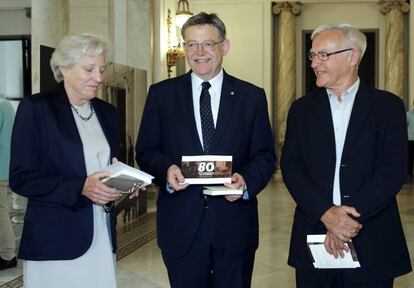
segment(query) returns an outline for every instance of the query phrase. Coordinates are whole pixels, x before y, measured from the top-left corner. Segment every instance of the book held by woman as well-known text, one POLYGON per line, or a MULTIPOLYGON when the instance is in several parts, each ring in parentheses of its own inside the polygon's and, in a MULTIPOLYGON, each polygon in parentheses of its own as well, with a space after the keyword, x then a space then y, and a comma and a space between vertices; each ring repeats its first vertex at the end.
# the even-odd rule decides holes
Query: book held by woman
POLYGON ((122 193, 131 193, 138 189, 146 186, 152 183, 153 176, 140 170, 133 167, 127 165, 122 162, 118 161, 117 163, 106 166, 103 170, 108 172, 112 175, 110 177, 102 179, 102 182, 106 185, 117 189, 122 193))

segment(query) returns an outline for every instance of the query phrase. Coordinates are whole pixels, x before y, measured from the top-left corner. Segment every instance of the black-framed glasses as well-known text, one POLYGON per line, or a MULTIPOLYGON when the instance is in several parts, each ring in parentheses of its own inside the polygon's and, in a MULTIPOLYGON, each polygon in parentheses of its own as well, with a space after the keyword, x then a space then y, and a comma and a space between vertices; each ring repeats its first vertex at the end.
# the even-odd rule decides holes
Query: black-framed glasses
POLYGON ((310 51, 308 54, 308 57, 312 62, 315 57, 319 57, 317 58, 322 61, 327 61, 331 55, 342 53, 344 52, 353 50, 353 48, 349 48, 345 49, 332 52, 327 52, 323 51, 319 52, 314 52, 310 51))
POLYGON ((211 51, 215 49, 217 45, 222 43, 225 40, 222 40, 217 42, 213 41, 205 41, 200 43, 198 42, 192 41, 184 42, 183 44, 186 50, 193 52, 198 50, 201 46, 202 47, 204 51, 211 51))

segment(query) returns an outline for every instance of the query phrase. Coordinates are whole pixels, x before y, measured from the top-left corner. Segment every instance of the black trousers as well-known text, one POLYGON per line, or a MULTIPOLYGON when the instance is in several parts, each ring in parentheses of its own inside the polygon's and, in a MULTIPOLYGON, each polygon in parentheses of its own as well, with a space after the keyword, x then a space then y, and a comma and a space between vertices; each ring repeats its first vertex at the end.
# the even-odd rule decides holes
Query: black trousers
POLYGON ((414 141, 408 141, 408 172, 408 176, 413 176, 413 171, 414 153, 414 141))
POLYGON ((359 283, 351 282, 344 274, 342 270, 332 269, 315 269, 311 270, 301 269, 296 269, 296 287, 299 288, 392 288, 393 286, 394 279, 390 279, 385 281, 365 283, 359 283))
POLYGON ((171 288, 249 288, 251 285, 251 280, 254 263, 255 253, 234 256, 227 253, 223 248, 219 246, 220 241, 215 240, 221 235, 215 235, 211 212, 210 208, 204 208, 203 218, 197 235, 188 253, 181 257, 173 257, 163 252, 162 254, 164 262, 167 268, 171 288))

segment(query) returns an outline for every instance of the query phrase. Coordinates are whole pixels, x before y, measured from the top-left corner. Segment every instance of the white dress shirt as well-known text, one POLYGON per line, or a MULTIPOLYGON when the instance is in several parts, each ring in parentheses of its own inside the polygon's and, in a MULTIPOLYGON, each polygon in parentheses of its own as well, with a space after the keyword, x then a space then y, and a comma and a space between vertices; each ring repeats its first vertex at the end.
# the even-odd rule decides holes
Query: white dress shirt
POLYGON ((341 205, 340 176, 339 176, 342 154, 345 141, 346 137, 347 130, 355 97, 359 87, 360 82, 359 77, 356 82, 348 89, 343 93, 341 95, 339 99, 328 89, 327 90, 328 95, 331 109, 334 132, 335 136, 336 158, 335 174, 334 178, 333 197, 333 203, 338 206, 341 205))
MULTIPOLYGON (((199 136, 200 141, 204 147, 202 136, 201 124, 200 111, 200 97, 202 89, 202 83, 206 82, 193 73, 191 75, 192 89, 193 103, 194 113, 197 129, 199 136)), ((211 98, 211 106, 214 124, 215 128, 216 126, 218 113, 219 109, 221 92, 223 80, 223 69, 221 69, 220 73, 209 81, 210 85, 209 91, 211 98)))

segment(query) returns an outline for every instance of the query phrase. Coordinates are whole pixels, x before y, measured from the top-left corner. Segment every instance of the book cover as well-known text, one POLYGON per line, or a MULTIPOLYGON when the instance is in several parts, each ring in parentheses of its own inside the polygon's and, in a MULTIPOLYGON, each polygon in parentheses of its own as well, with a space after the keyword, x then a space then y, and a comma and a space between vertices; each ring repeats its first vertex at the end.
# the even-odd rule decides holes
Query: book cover
POLYGON ((117 163, 107 166, 103 170, 108 172, 112 175, 110 177, 102 179, 102 182, 106 185, 110 187, 115 188, 122 193, 130 193, 138 189, 148 185, 152 183, 153 176, 140 170, 130 166, 129 166, 119 161, 117 163))
POLYGON ((199 155, 197 156, 183 156, 182 159, 181 169, 182 173, 185 178, 185 183, 194 184, 218 184, 231 183, 232 167, 232 156, 210 155, 199 155))

